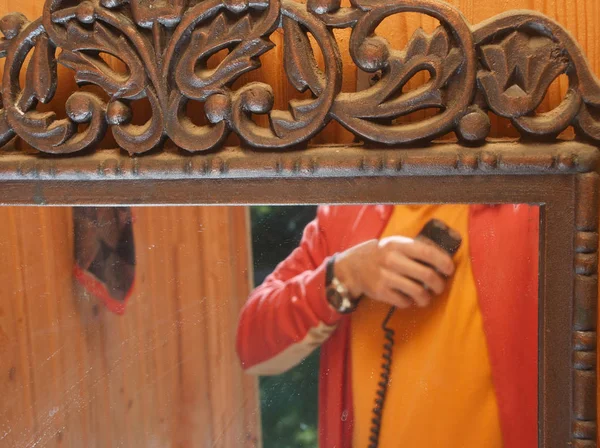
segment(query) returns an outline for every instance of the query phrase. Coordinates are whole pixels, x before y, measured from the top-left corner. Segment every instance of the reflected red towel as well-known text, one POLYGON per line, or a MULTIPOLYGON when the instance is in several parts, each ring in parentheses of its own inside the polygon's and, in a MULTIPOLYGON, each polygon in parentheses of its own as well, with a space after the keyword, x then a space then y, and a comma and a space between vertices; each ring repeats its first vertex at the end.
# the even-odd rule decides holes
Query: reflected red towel
POLYGON ((132 224, 132 210, 127 207, 75 207, 73 211, 74 229, 74 244, 75 258, 74 275, 76 279, 88 292, 102 301, 110 311, 119 314, 124 314, 125 306, 132 292, 135 276, 135 249, 132 224))

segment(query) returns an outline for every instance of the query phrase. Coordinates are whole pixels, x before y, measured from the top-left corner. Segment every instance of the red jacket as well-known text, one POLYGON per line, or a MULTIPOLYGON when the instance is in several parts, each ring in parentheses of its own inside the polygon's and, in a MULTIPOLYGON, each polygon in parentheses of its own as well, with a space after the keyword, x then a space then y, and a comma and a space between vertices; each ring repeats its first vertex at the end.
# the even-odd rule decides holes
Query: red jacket
MULTIPOLYGON (((367 240, 378 238, 384 230, 393 210, 393 206, 323 206, 318 209, 317 218, 307 226, 299 246, 250 296, 241 314, 237 337, 237 349, 243 368, 251 374, 278 374, 294 366, 321 344, 319 395, 319 443, 322 448, 347 448, 352 446, 352 405, 349 332, 352 316, 341 316, 328 305, 325 296, 325 265, 330 256, 367 240)), ((539 208, 522 205, 474 205, 470 207, 469 234, 472 264, 488 346, 505 448, 529 448, 537 446, 537 353, 539 208)))

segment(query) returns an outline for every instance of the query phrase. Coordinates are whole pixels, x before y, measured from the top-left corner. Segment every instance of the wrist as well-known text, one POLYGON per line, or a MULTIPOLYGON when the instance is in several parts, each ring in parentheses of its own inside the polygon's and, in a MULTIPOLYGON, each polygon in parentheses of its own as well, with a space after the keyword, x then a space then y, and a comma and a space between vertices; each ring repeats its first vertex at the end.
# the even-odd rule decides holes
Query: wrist
POLYGON ((352 300, 355 301, 362 295, 362 292, 356 283, 356 275, 354 275, 351 262, 346 254, 339 254, 335 259, 333 265, 333 272, 336 279, 347 289, 352 300))
POLYGON ((330 306, 337 312, 340 314, 347 314, 353 312, 356 308, 358 304, 358 300, 356 300, 351 295, 347 287, 337 277, 334 271, 337 255, 333 255, 327 262, 326 271, 326 296, 330 306))

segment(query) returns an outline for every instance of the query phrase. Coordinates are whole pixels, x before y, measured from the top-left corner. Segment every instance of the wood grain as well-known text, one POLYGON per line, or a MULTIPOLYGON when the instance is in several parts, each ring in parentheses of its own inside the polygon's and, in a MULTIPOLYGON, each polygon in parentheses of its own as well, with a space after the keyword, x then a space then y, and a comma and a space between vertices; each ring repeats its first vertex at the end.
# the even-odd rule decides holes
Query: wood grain
POLYGON ((73 252, 71 208, 2 207, 0 211, 0 282, 0 442, 0 447, 66 446, 107 447, 199 447, 206 446, 225 447, 258 446, 260 440, 257 387, 254 379, 242 374, 235 352, 234 341, 238 312, 249 291, 251 268, 248 247, 248 209, 241 207, 150 207, 136 209, 134 229, 138 266, 134 294, 123 317, 106 312, 101 303, 72 284, 73 252))

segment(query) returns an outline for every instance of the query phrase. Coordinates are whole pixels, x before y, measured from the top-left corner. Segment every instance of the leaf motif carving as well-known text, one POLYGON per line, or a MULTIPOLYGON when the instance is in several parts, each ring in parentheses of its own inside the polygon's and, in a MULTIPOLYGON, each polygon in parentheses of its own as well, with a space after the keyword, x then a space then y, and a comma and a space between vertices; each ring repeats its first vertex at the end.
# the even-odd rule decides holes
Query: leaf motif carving
POLYGON ((42 35, 37 40, 34 49, 32 58, 27 69, 26 81, 26 85, 31 87, 32 92, 36 99, 43 103, 49 102, 53 97, 55 93, 57 84, 56 61, 54 56, 55 48, 50 43, 46 35, 42 35))
POLYGON ((426 34, 422 28, 417 29, 408 44, 406 50, 401 53, 398 59, 399 64, 391 60, 392 70, 395 76, 388 76, 385 81, 385 86, 375 98, 382 107, 385 103, 387 109, 393 109, 405 104, 414 106, 404 111, 400 108, 399 112, 403 115, 420 109, 416 107, 422 99, 424 103, 421 109, 431 107, 442 107, 443 101, 441 91, 446 85, 451 76, 457 71, 462 61, 462 54, 457 48, 450 48, 447 33, 442 27, 438 27, 431 35, 426 34), (418 72, 424 70, 429 71, 431 80, 413 91, 398 95, 401 90, 418 72), (397 96, 396 100, 391 98, 397 96))
POLYGON ((380 80, 368 89, 353 96, 341 94, 336 102, 340 105, 335 109, 343 117, 366 118, 394 118, 427 108, 444 108, 443 91, 452 75, 459 69, 463 59, 462 53, 459 49, 450 47, 447 34, 444 28, 438 27, 430 36, 421 29, 416 30, 404 51, 399 52, 389 49, 386 40, 376 37, 368 38, 358 50, 358 59, 363 65, 381 69, 383 75, 380 80), (402 92, 403 88, 419 71, 428 71, 431 79, 423 85, 408 92, 402 92))
POLYGON ((262 36, 262 30, 269 27, 262 18, 253 18, 249 15, 244 15, 240 17, 229 18, 224 13, 220 13, 209 23, 198 27, 192 32, 189 44, 176 65, 175 78, 177 85, 183 94, 190 98, 198 100, 204 100, 212 94, 222 91, 224 87, 230 84, 241 75, 260 66, 259 56, 265 53, 274 46, 272 42, 262 36), (207 65, 208 58, 222 49, 229 49, 228 53, 215 69, 209 69, 207 65))
POLYGON ((283 21, 284 37, 284 61, 287 76, 291 83, 298 91, 303 92, 308 88, 313 94, 318 95, 322 92, 326 81, 325 76, 318 66, 308 37, 297 22, 288 17, 284 17, 283 21))
POLYGON ((547 37, 539 36, 531 36, 518 31, 511 34, 499 43, 488 44, 482 47, 483 61, 488 69, 478 72, 478 80, 492 110, 499 115, 509 117, 519 117, 529 114, 538 107, 552 81, 567 69, 569 62, 560 46, 547 37))
MULTIPOLYGON (((319 94, 310 99, 289 102, 287 110, 273 109, 274 97, 272 88, 262 83, 249 83, 233 93, 230 122, 233 128, 244 141, 253 146, 267 148, 283 148, 306 140, 326 125, 330 118, 329 112, 335 98, 341 90, 342 78, 341 58, 333 35, 324 23, 306 9, 304 5, 291 1, 282 2, 281 14, 284 19, 288 18, 298 23, 300 28, 290 34, 298 36, 297 32, 305 30, 311 34, 324 55, 324 83, 319 93, 318 81, 312 79, 308 71, 291 81, 301 87, 306 83, 309 88, 313 87, 319 94), (253 114, 263 114, 269 117, 270 128, 264 128, 257 125, 252 119, 253 114)), ((309 51, 305 40, 304 51, 309 51)))
POLYGON ((95 84, 101 87, 113 98, 139 99, 145 95, 146 79, 145 71, 135 51, 124 36, 113 32, 100 22, 96 21, 93 26, 93 31, 89 31, 72 20, 67 26, 67 36, 70 42, 77 42, 73 46, 64 49, 58 59, 59 63, 75 71, 75 80, 81 84, 95 84), (126 65, 127 73, 121 73, 116 71, 99 56, 100 51, 117 57, 126 65))

